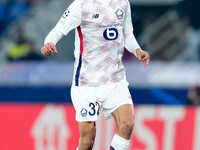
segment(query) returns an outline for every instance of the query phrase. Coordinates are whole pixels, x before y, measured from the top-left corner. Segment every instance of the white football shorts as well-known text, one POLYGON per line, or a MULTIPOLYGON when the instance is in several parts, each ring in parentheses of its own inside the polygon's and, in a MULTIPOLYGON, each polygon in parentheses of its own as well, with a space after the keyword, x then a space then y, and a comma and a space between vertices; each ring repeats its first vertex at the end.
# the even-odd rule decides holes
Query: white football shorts
POLYGON ((78 122, 93 121, 97 121, 101 107, 103 111, 105 119, 109 119, 113 117, 112 112, 122 105, 127 104, 133 104, 132 98, 128 88, 128 82, 125 80, 122 81, 117 83, 113 83, 108 85, 104 85, 92 87, 88 87, 78 86, 72 85, 71 90, 71 94, 72 102, 76 111, 76 119, 78 122))

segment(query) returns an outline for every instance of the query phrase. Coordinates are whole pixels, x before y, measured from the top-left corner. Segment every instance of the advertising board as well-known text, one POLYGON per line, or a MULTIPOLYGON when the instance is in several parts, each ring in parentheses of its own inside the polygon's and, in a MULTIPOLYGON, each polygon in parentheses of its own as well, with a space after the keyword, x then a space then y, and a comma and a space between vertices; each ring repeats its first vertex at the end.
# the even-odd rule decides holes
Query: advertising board
MULTIPOLYGON (((29 103, 0 103, 0 149, 5 150, 75 150, 78 144, 79 134, 77 122, 75 120, 75 112, 71 104, 29 103)), ((135 108, 135 125, 129 148, 129 150, 200 150, 200 107, 171 106, 137 105, 135 108)), ((97 132, 95 144, 93 150, 104 150, 108 149, 113 136, 117 128, 114 119, 105 120, 101 112, 97 124, 97 132)))

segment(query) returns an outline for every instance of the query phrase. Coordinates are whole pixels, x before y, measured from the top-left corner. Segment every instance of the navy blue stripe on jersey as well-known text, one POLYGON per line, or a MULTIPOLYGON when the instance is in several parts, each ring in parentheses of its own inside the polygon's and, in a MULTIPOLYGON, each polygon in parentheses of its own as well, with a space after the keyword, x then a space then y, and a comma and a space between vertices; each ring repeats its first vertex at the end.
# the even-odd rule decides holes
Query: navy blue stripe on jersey
POLYGON ((76 71, 75 78, 75 86, 79 86, 79 79, 82 62, 82 58, 83 48, 83 37, 82 33, 81 28, 79 25, 77 28, 80 40, 80 52, 79 63, 76 71))
POLYGON ((79 84, 79 80, 78 82, 80 74, 80 73, 82 62, 82 57, 80 53, 78 68, 77 66, 77 68, 75 78, 75 85, 78 86, 79 84))

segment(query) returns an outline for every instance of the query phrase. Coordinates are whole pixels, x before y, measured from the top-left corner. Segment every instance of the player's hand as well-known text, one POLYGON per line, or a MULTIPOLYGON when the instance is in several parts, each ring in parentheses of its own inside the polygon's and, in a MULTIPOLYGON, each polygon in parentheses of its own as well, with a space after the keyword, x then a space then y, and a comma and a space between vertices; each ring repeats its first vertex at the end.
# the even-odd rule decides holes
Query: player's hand
POLYGON ((41 53, 45 56, 52 56, 53 53, 58 53, 56 48, 54 44, 52 43, 48 43, 44 45, 41 49, 41 53))
POLYGON ((144 51, 139 48, 135 50, 137 51, 136 52, 138 59, 141 63, 145 62, 144 67, 145 67, 149 64, 149 60, 150 58, 148 52, 144 51))

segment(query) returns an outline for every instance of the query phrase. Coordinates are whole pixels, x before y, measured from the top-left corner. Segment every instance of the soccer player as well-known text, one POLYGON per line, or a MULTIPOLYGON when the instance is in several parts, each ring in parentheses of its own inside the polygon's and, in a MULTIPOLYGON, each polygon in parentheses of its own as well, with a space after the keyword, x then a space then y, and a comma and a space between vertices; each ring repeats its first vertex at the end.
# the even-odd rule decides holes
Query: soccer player
POLYGON ((98 118, 100 108, 102 108, 105 118, 108 119, 114 117, 118 128, 113 138, 110 146, 110 150, 127 150, 129 145, 130 140, 134 124, 134 112, 132 99, 128 87, 128 83, 125 76, 125 69, 122 63, 122 59, 124 47, 135 55, 142 64, 144 61, 144 67, 148 65, 149 61, 149 54, 141 49, 134 37, 131 16, 130 5, 128 0, 75 0, 66 10, 56 25, 47 36, 45 40, 44 45, 41 49, 41 53, 45 56, 50 56, 54 53, 58 53, 55 46, 58 41, 72 29, 76 29, 75 34, 75 49, 74 53, 75 57, 73 81, 71 89, 71 96, 74 107, 76 111, 76 119, 78 122, 80 134, 79 145, 77 146, 77 150, 91 150, 93 146, 96 132, 96 122, 98 118))

